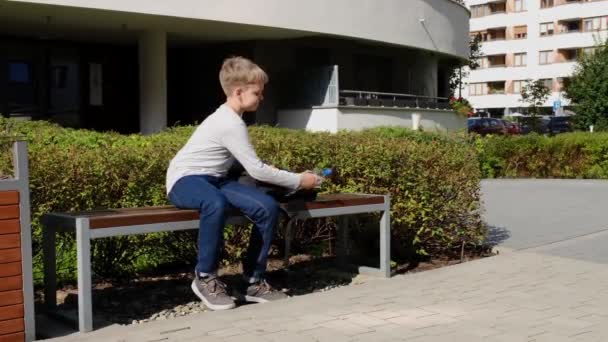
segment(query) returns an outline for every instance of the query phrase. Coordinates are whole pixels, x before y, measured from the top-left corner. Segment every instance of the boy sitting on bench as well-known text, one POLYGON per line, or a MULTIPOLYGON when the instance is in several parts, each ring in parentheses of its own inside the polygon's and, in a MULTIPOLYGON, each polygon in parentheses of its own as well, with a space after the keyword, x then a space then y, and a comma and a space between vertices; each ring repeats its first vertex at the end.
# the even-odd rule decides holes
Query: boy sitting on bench
POLYGON ((226 102, 200 124, 184 146, 172 160, 167 172, 166 186, 169 199, 177 208, 199 209, 200 221, 198 243, 198 258, 191 290, 212 310, 234 309, 235 303, 228 293, 227 287, 217 276, 220 252, 223 246, 223 231, 225 223, 225 210, 228 205, 237 208, 255 224, 243 262, 243 275, 248 284, 242 296, 246 301, 261 302, 284 298, 285 294, 272 288, 264 279, 267 263, 267 259, 279 213, 279 206, 275 199, 253 187, 242 184, 226 176, 235 159, 241 163, 250 176, 257 180, 291 189, 310 189, 319 185, 321 178, 310 172, 297 174, 275 168, 266 164, 259 159, 250 142, 246 125, 242 118, 243 113, 256 110, 263 98, 264 87, 269 77, 258 65, 243 57, 234 57, 224 60, 219 76, 220 83, 227 97, 226 102))

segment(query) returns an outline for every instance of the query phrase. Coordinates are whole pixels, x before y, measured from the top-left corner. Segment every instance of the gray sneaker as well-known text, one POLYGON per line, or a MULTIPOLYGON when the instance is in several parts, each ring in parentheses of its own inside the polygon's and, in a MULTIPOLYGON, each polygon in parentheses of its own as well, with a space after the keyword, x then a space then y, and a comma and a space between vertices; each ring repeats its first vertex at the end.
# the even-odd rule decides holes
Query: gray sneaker
POLYGON ((246 301, 251 302, 262 303, 282 299, 289 298, 286 294, 279 290, 275 289, 269 284, 267 283, 265 279, 258 280, 258 282, 248 285, 245 291, 244 298, 246 301))
POLYGON ((227 293, 226 284, 224 283, 215 276, 209 276, 201 278, 197 274, 191 285, 192 290, 203 302, 210 310, 225 310, 234 308, 236 306, 234 301, 227 293))

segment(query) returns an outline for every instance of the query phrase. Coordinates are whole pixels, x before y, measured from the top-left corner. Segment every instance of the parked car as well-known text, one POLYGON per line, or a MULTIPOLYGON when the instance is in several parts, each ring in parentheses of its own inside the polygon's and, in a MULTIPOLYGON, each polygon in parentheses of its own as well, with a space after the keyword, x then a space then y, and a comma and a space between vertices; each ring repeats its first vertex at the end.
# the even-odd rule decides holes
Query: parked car
POLYGON ((507 128, 501 119, 491 118, 473 117, 475 118, 469 118, 467 123, 468 125, 468 133, 476 133, 481 135, 494 134, 503 135, 508 134, 507 128))
POLYGON ((507 130, 507 133, 511 135, 518 135, 522 133, 522 131, 521 127, 518 123, 506 120, 501 120, 505 126, 507 130))
POLYGON ((534 132, 541 134, 545 134, 548 133, 548 127, 549 119, 545 117, 537 116, 527 116, 519 118, 519 121, 521 125, 522 134, 528 134, 534 132))
POLYGON ((573 131, 572 125, 571 118, 566 116, 554 116, 549 118, 549 123, 548 121, 547 129, 549 134, 555 134, 573 131))

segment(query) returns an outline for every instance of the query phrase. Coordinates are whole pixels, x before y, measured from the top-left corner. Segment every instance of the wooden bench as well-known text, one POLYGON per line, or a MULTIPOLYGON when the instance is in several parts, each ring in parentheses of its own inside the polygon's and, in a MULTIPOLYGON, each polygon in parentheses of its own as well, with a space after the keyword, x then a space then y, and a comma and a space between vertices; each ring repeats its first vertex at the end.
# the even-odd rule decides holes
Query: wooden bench
MULTIPOLYGON (((91 260, 90 240, 109 237, 157 232, 199 229, 199 213, 195 210, 184 210, 169 206, 122 209, 113 209, 85 212, 59 213, 50 213, 42 216, 43 234, 45 301, 50 310, 56 308, 56 265, 55 236, 57 231, 75 231, 77 244, 78 292, 78 316, 80 332, 93 331, 92 300, 91 260)), ((381 212, 380 229, 380 264, 378 268, 360 267, 358 272, 390 277, 390 196, 359 194, 333 194, 331 195, 319 195, 315 201, 307 202, 293 202, 282 204, 282 208, 288 213, 289 219, 285 227, 285 262, 287 266, 292 236, 292 225, 295 220, 337 216, 339 224, 338 237, 338 253, 340 258, 345 258, 348 249, 346 245, 348 230, 347 215, 364 213, 381 212)), ((229 212, 226 224, 248 223, 247 219, 238 212, 229 212)))

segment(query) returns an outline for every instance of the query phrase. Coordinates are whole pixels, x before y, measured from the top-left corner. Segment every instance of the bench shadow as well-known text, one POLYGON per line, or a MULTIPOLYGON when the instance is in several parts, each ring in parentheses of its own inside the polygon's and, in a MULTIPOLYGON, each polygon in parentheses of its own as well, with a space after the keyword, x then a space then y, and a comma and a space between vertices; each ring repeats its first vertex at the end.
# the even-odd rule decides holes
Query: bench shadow
POLYGON ((490 225, 487 226, 488 234, 485 241, 485 245, 491 248, 497 246, 511 237, 511 232, 505 227, 490 225))
MULTIPOLYGON (((208 310, 193 293, 190 286, 194 276, 192 272, 183 271, 124 281, 106 281, 96 283, 93 289, 93 305, 96 330, 114 324, 131 324, 135 321, 154 321, 158 315, 170 318, 208 311, 208 310)), ((272 267, 267 274, 268 282, 274 287, 282 290, 291 296, 299 296, 343 286, 350 284, 357 275, 357 267, 350 265, 336 265, 333 257, 316 257, 296 262, 286 269, 279 266, 272 267)), ((78 299, 76 288, 63 288, 67 295, 62 303, 58 305, 57 310, 48 316, 70 326, 76 327, 78 299)), ((243 280, 240 272, 232 270, 228 272, 222 272, 220 278, 231 287, 240 286, 243 280)), ((276 261, 277 266, 281 263, 276 261)))

